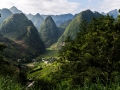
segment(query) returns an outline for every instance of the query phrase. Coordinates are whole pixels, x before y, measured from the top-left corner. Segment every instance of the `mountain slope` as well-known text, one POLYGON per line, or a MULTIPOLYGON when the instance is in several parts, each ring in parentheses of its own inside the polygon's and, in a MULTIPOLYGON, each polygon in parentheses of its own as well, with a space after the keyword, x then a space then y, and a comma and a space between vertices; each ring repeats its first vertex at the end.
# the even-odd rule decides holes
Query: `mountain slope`
POLYGON ((31 56, 32 54, 28 52, 25 48, 11 40, 7 38, 0 34, 0 43, 4 44, 5 46, 6 44, 6 47, 4 51, 4 56, 7 58, 9 58, 16 61, 18 59, 22 59, 27 58, 25 59, 29 59, 33 56, 31 56))
POLYGON ((19 10, 14 6, 10 8, 10 10, 13 14, 20 13, 24 13, 20 10, 19 10))
POLYGON ((68 25, 69 25, 72 20, 70 19, 66 21, 59 26, 60 27, 66 29, 68 25))
POLYGON ((31 20, 36 28, 38 29, 36 30, 39 30, 41 25, 44 20, 44 19, 38 12, 31 20))
POLYGON ((40 28, 39 33, 41 37, 41 38, 45 44, 47 48, 48 47, 50 46, 57 41, 58 37, 58 29, 56 25, 51 16, 48 16, 42 24, 40 28))
POLYGON ((60 25, 58 28, 59 32, 59 37, 63 34, 65 30, 72 20, 70 20, 72 19, 68 20, 60 25))
POLYGON ((38 55, 44 52, 45 51, 45 47, 42 41, 39 36, 37 29, 36 29, 31 21, 27 19, 27 18, 24 14, 20 13, 22 14, 14 14, 7 18, 2 24, 0 28, 0 33, 4 35, 4 36, 9 38, 11 39, 22 46, 30 52, 28 53, 30 53, 34 56, 38 55))
POLYGON ((67 37, 68 36, 69 36, 73 39, 75 39, 76 36, 78 31, 79 31, 79 26, 82 20, 87 20, 87 22, 90 22, 94 16, 95 19, 96 18, 101 16, 102 15, 97 12, 93 13, 92 11, 88 10, 84 11, 83 11, 76 16, 70 23, 63 34, 58 40, 58 42, 53 46, 51 47, 56 48, 57 48, 61 46, 64 41, 67 37))
POLYGON ((1 17, 0 18, 0 24, 8 17, 13 14, 12 13, 9 9, 3 8, 5 9, 0 10, 1 17))

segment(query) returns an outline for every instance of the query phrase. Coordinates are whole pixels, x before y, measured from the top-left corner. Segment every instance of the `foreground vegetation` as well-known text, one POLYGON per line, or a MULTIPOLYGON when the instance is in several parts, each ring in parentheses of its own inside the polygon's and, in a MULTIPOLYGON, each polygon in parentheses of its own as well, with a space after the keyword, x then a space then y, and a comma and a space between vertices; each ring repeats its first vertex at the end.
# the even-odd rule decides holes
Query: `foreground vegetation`
POLYGON ((1 77, 0 78, 0 90, 120 90, 120 84, 119 80, 115 80, 117 81, 115 83, 111 83, 108 85, 103 85, 99 80, 99 78, 97 82, 98 83, 85 83, 83 88, 83 86, 78 86, 74 87, 66 86, 66 84, 62 84, 62 83, 58 85, 55 87, 51 86, 47 86, 43 87, 38 86, 38 83, 37 83, 33 86, 29 88, 26 87, 28 86, 21 86, 20 84, 16 84, 15 82, 15 78, 12 78, 12 79, 9 77, 3 77, 5 78, 1 77))

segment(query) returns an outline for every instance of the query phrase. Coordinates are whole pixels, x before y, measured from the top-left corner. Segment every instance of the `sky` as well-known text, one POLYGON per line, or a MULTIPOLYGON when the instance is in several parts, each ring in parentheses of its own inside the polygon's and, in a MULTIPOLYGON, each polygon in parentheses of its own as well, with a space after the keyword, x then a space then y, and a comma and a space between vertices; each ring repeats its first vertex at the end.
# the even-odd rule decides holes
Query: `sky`
POLYGON ((62 14, 72 13, 73 14, 79 13, 84 10, 89 9, 93 11, 104 12, 106 13, 112 10, 116 9, 120 9, 120 0, 0 0, 0 9, 5 8, 11 8, 13 6, 17 7, 20 10, 27 14, 29 14, 30 13, 35 15, 37 13, 44 14, 48 15, 49 14, 57 15, 62 14))

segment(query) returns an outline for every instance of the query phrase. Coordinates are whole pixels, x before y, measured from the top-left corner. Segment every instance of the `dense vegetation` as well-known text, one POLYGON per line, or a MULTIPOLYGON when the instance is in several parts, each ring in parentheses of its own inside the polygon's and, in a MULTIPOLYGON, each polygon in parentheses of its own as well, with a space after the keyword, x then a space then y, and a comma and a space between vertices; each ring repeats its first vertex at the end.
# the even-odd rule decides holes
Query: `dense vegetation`
POLYGON ((104 85, 109 84, 111 80, 113 82, 114 82, 116 77, 119 77, 119 72, 120 66, 119 68, 120 62, 120 57, 119 59, 120 53, 120 26, 119 28, 120 23, 120 19, 119 16, 117 20, 115 20, 109 16, 103 16, 97 19, 94 18, 91 22, 92 23, 87 23, 87 22, 83 20, 80 26, 80 31, 79 31, 75 40, 73 40, 68 36, 66 40, 65 39, 65 44, 60 51, 60 55, 61 59, 63 62, 62 70, 63 74, 62 74, 63 76, 65 72, 68 75, 64 78, 71 78, 73 83, 73 85, 80 85, 85 83, 86 82, 94 82, 94 84, 97 80, 99 78, 104 85))
POLYGON ((33 57, 30 56, 33 54, 30 53, 22 46, 7 38, 0 34, 0 42, 5 45, 6 45, 6 47, 3 53, 4 57, 8 57, 7 58, 12 60, 13 61, 18 61, 16 60, 21 59, 23 61, 24 58, 28 59, 33 57))
POLYGON ((7 46, 1 43, 0 44, 0 90, 13 90, 13 89, 15 90, 20 87, 19 86, 22 88, 26 83, 27 78, 26 77, 25 70, 23 70, 21 69, 21 65, 13 61, 12 62, 10 58, 6 58, 3 53, 4 51, 7 47, 7 46), (13 80, 14 78, 14 82, 13 80), (12 86, 13 85, 15 86, 12 86))
POLYGON ((20 13, 22 14, 14 14, 9 17, 5 20, 4 21, 1 26, 0 29, 0 33, 4 35, 6 37, 12 40, 23 47, 33 56, 32 58, 34 58, 34 56, 36 56, 44 52, 45 51, 45 47, 41 39, 40 38, 37 30, 31 21, 27 19, 27 18, 24 14, 20 13))

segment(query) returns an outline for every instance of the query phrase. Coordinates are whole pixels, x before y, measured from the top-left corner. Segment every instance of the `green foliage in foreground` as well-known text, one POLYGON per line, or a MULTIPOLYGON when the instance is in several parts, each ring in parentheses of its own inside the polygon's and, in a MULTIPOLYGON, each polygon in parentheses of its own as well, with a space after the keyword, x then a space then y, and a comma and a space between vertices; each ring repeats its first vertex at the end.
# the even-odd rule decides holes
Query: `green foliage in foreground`
POLYGON ((0 77, 0 90, 25 90, 25 88, 20 85, 21 84, 16 83, 14 78, 12 79, 9 77, 0 77))
POLYGON ((97 82, 98 83, 84 83, 84 86, 79 86, 71 87, 72 85, 71 86, 67 86, 67 85, 62 83, 56 86, 57 87, 49 86, 49 83, 48 86, 44 83, 43 83, 40 81, 36 81, 36 83, 34 84, 35 85, 29 88, 26 87, 28 86, 22 86, 19 84, 14 82, 16 81, 15 78, 12 78, 12 79, 9 77, 3 77, 5 78, 1 77, 0 78, 0 90, 120 90, 120 84, 119 80, 115 80, 117 81, 114 83, 110 83, 110 84, 105 86, 105 85, 102 84, 99 80, 99 78, 97 82), (40 84, 44 86, 42 86, 38 85, 41 83, 43 84, 40 84))

